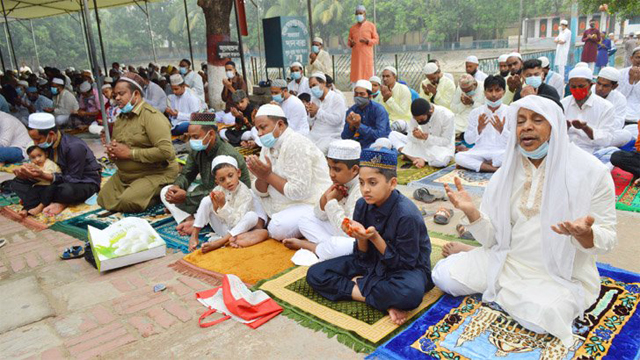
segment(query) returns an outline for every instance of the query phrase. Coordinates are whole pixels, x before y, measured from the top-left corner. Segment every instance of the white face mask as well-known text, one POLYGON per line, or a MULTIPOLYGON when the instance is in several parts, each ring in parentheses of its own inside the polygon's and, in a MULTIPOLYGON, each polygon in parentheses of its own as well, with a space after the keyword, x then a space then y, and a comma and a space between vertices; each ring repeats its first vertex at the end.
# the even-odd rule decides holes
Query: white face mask
POLYGON ((235 75, 233 71, 226 71, 226 77, 230 79, 234 77, 235 75))

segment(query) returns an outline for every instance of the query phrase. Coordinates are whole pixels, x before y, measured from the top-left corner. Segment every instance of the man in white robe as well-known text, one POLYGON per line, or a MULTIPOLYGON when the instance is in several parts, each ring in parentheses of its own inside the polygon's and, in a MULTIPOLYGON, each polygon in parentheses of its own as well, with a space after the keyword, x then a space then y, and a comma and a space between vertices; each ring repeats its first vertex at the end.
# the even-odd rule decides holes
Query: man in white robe
POLYGON ((290 67, 290 72, 291 80, 288 85, 289 92, 293 95, 298 96, 304 93, 311 95, 309 83, 309 79, 303 74, 303 68, 302 64, 298 62, 293 62, 290 67))
POLYGON ((284 79, 275 79, 271 85, 271 95, 274 102, 281 106, 288 120, 289 128, 303 135, 309 135, 309 123, 305 106, 299 98, 291 94, 284 79))
POLYGON ((459 80, 459 85, 454 94, 450 109, 455 115, 455 132, 457 136, 463 133, 466 129, 468 125, 468 119, 470 112, 474 109, 484 105, 485 102, 483 84, 479 83, 469 74, 463 74, 459 80))
POLYGON ((386 66, 382 72, 382 77, 383 85, 380 89, 383 100, 382 104, 387 112, 391 123, 391 130, 406 133, 408 124, 412 117, 410 109, 411 105, 411 91, 407 86, 398 82, 397 69, 392 66, 386 66))
POLYGON ((465 143, 476 145, 469 150, 456 153, 454 162, 461 167, 478 172, 495 172, 501 166, 503 157, 510 134, 505 127, 507 111, 510 106, 502 104, 502 98, 505 92, 506 82, 501 76, 495 76, 491 75, 485 80, 484 85, 485 104, 473 110, 469 115, 469 123, 464 135, 465 143))
POLYGON ((167 97, 169 103, 165 111, 168 116, 172 126, 172 135, 179 135, 183 134, 187 131, 191 114, 205 108, 204 104, 200 100, 194 92, 188 89, 181 75, 175 74, 170 77, 171 86, 173 93, 167 97))
POLYGON ((324 192, 331 184, 327 162, 323 153, 306 137, 288 128, 287 121, 283 111, 278 105, 267 104, 260 107, 255 118, 255 125, 258 129, 262 146, 260 156, 251 155, 247 157, 247 165, 250 171, 256 178, 252 184, 252 189, 260 198, 261 203, 270 220, 267 228, 270 237, 281 241, 287 238, 298 238, 302 236, 299 229, 299 220, 303 215, 313 213, 313 206, 317 203, 324 192))
POLYGON ((624 129, 627 104, 627 99, 617 89, 621 75, 619 70, 613 67, 605 67, 600 70, 596 83, 592 87, 591 91, 597 95, 608 101, 613 105, 615 114, 614 123, 614 132, 613 139, 610 146, 615 148, 623 146, 632 140, 632 135, 628 130, 624 129))
POLYGON ((560 99, 564 98, 565 89, 565 85, 564 78, 558 73, 550 69, 550 63, 547 57, 544 56, 537 59, 541 61, 542 70, 544 74, 544 83, 554 88, 558 94, 560 99))
POLYGON ((204 86, 202 78, 200 75, 191 69, 192 63, 187 59, 182 59, 180 63, 180 67, 179 72, 184 78, 184 82, 194 93, 199 100, 204 103, 206 102, 205 97, 204 86))
POLYGON ((335 140, 341 139, 341 133, 344 126, 346 113, 347 108, 343 97, 328 88, 325 75, 322 73, 314 73, 309 80, 312 94, 311 101, 307 106, 307 111, 309 116, 311 127, 308 136, 312 141, 322 152, 326 154, 330 143, 335 140))
POLYGON ((631 66, 625 68, 621 70, 621 77, 618 90, 627 98, 627 109, 625 117, 626 129, 631 132, 634 138, 638 138, 638 123, 640 120, 640 46, 635 48, 634 48, 630 56, 631 66))
POLYGON ((473 55, 466 57, 465 63, 465 67, 466 73, 474 77, 478 83, 483 83, 488 75, 479 69, 479 61, 477 57, 473 55))
POLYGON ((510 105, 507 124, 511 134, 502 168, 490 179, 479 211, 457 178, 456 183, 457 191, 445 185, 447 193, 453 205, 464 213, 470 223, 467 228, 482 246, 474 248, 461 243, 446 244, 443 253, 447 258, 437 263, 432 273, 434 283, 442 290, 455 296, 483 293, 483 301, 495 302, 526 329, 539 333, 549 333, 556 336, 567 349, 576 341, 572 333, 572 322, 596 301, 600 292, 600 279, 596 265, 596 255, 609 252, 617 243, 614 184, 607 168, 590 155, 569 141, 562 110, 554 101, 535 95, 530 95, 510 105))
POLYGON ((455 150, 454 127, 454 114, 449 110, 443 107, 436 105, 432 105, 424 99, 421 98, 414 100, 411 106, 411 112, 413 116, 409 124, 408 131, 408 136, 396 131, 392 131, 389 138, 394 147, 413 163, 414 166, 421 168, 427 165, 434 167, 447 167, 453 158, 455 150))
POLYGON ((568 28, 568 21, 564 19, 560 21, 560 31, 558 35, 553 42, 557 44, 555 57, 554 64, 560 77, 564 80, 565 72, 565 67, 567 63, 569 51, 571 46, 571 32, 568 28))

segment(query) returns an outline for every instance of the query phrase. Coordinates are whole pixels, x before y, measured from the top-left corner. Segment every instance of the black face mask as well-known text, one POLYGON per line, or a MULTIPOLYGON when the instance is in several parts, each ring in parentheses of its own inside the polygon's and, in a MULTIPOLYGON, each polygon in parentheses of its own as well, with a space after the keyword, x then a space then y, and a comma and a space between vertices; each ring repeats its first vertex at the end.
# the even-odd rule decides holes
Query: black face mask
POLYGON ((425 121, 421 122, 415 121, 420 125, 425 125, 429 123, 430 121, 431 115, 432 117, 433 112, 431 112, 428 114, 428 118, 425 121))

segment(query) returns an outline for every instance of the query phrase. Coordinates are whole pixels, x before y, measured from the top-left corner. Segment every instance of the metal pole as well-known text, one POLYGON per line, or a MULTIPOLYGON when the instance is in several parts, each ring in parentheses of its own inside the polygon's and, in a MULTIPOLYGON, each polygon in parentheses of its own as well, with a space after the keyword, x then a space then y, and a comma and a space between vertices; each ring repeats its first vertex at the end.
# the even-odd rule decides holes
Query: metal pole
POLYGON ((4 60, 1 47, 0 48, 0 61, 2 66, 3 74, 6 73, 6 69, 4 60))
POLYGON ((195 65, 193 55, 193 51, 191 37, 190 28, 190 24, 188 16, 187 0, 183 0, 184 4, 185 15, 187 28, 187 32, 189 45, 190 57, 193 69, 195 69, 195 65))
POLYGON ((40 63, 37 45, 35 35, 33 24, 33 22, 30 18, 30 24, 32 36, 36 58, 37 64, 39 68, 41 64, 40 63))
MULTIPOLYGON (((89 25, 87 21, 85 24, 85 28, 89 45, 90 61, 94 74, 99 74, 99 66, 98 61, 96 55, 96 50, 92 35, 91 27, 89 25)), ((105 134, 105 139, 107 144, 111 142, 111 138, 109 130, 109 124, 107 116, 105 109, 105 106, 102 94, 99 92, 98 96, 103 122, 103 126, 105 134)), ((82 9, 85 19, 89 19, 89 13, 88 9, 87 0, 82 0, 84 5, 82 9)), ((95 76, 98 84, 98 89, 101 89, 103 84, 103 78, 99 76, 95 76)))
POLYGON ((12 54, 15 67, 15 70, 19 71, 19 68, 13 44, 11 33, 9 27, 5 8, 4 1, 2 1, 2 6, 3 14, 5 22, 5 28, 8 34, 9 43, 10 47, 11 54, 12 54))
POLYGON ((241 65, 243 74, 243 78, 246 85, 247 83, 246 72, 244 54, 242 38, 239 21, 239 16, 237 4, 237 0, 235 1, 234 2, 234 7, 236 22, 236 24, 238 40, 240 55, 241 65))
POLYGON ((82 3, 80 3, 81 11, 80 10, 81 18, 81 24, 83 28, 83 33, 85 36, 84 35, 83 39, 88 60, 89 60, 89 66, 91 66, 91 58, 89 46, 87 39, 88 39, 87 30, 87 25, 84 9, 84 7, 82 3))
POLYGON ((311 0, 307 0, 308 19, 309 23, 309 28, 310 40, 313 41, 314 35, 313 26, 312 13, 312 9, 311 0))
POLYGON ((519 24, 518 37, 517 48, 517 52, 520 52, 521 39, 522 35, 522 31, 523 23, 522 25, 523 11, 523 0, 520 0, 519 11, 519 24))
POLYGON ((104 46, 103 41, 101 30, 101 22, 98 9, 97 0, 93 0, 94 6, 95 15, 97 24, 98 35, 99 37, 99 42, 101 50, 105 76, 108 76, 106 54, 104 46))
MULTIPOLYGON (((151 39, 152 50, 153 54, 154 62, 158 63, 157 62, 157 57, 156 50, 154 42, 154 38, 150 23, 150 17, 148 7, 148 1, 145 1, 145 5, 147 21, 149 35, 151 39)), ((193 59, 192 57, 192 61, 193 63, 193 59)), ((194 67, 195 69, 195 64, 194 67)))

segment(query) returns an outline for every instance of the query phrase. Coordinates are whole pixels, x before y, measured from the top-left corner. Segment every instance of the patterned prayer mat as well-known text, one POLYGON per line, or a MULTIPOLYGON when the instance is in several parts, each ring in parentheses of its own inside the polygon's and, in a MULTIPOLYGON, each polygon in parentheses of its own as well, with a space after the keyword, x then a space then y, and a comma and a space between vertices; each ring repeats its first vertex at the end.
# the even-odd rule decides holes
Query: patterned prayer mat
POLYGON ((624 191, 633 179, 633 175, 630 173, 623 170, 619 168, 615 167, 611 172, 615 187, 615 192, 616 196, 620 196, 624 191))
POLYGON ((629 185, 622 194, 618 198, 616 205, 616 209, 621 210, 635 212, 640 212, 640 187, 629 185))
POLYGON ((477 172, 461 169, 456 169, 454 165, 448 167, 421 179, 407 184, 411 187, 416 188, 427 187, 428 189, 439 190, 443 190, 444 184, 448 184, 453 185, 455 177, 460 178, 462 184, 468 192, 474 193, 478 195, 482 195, 493 173, 475 173, 477 172))
POLYGON ((234 274, 247 284, 254 284, 261 280, 270 278, 279 273, 293 266, 291 259, 295 251, 289 249, 276 240, 270 239, 252 246, 238 249, 229 247, 221 248, 203 255, 200 250, 196 250, 170 266, 177 271, 189 276, 196 277, 215 285, 219 285, 219 280, 226 274, 234 274))
POLYGON ((19 197, 14 193, 0 193, 0 208, 3 207, 11 205, 18 204, 20 201, 19 197))
POLYGON ((28 216, 27 218, 23 218, 18 214, 22 209, 22 204, 15 204, 6 206, 0 209, 0 214, 1 214, 10 219, 20 223, 29 228, 38 231, 46 229, 57 223, 72 219, 96 210, 100 207, 97 205, 88 205, 83 203, 76 205, 70 206, 56 216, 47 216, 42 213, 35 216, 28 216))
POLYGON ((398 184, 402 185, 406 185, 414 181, 419 180, 442 169, 429 166, 428 165, 420 169, 414 166, 403 170, 402 166, 405 165, 411 164, 411 162, 407 160, 404 160, 402 156, 398 156, 398 163, 397 174, 398 184))
POLYGON ((24 163, 16 163, 14 164, 6 164, 2 166, 0 166, 0 172, 4 172, 8 173, 13 174, 13 170, 21 166, 24 163))
POLYGON ((575 343, 567 350, 557 338, 550 335, 539 335, 523 328, 496 305, 481 303, 480 295, 463 297, 444 296, 408 328, 375 351, 368 359, 507 359, 600 359, 605 357, 609 359, 637 359, 640 354, 640 338, 637 333, 640 326, 640 312, 636 311, 640 302, 640 275, 603 264, 598 264, 601 280, 601 293, 596 303, 587 312, 582 320, 576 319, 573 327, 575 343))
MULTIPOLYGON (((181 236, 176 229, 177 225, 178 225, 172 217, 158 221, 152 226, 164 240, 168 248, 176 249, 186 254, 188 253, 188 248, 190 236, 181 236)), ((213 233, 210 227, 208 225, 200 231, 199 235, 200 245, 207 240, 207 235, 213 233)))
POLYGON ((246 149, 246 148, 239 147, 235 147, 235 148, 242 156, 246 157, 250 155, 259 155, 261 150, 261 148, 246 149))
MULTIPOLYGON (((271 279, 259 283, 253 288, 267 291, 284 309, 284 315, 295 320, 303 326, 316 330, 321 330, 331 337, 336 336, 338 341, 350 347, 356 351, 369 353, 397 333, 421 313, 439 299, 443 294, 437 287, 425 294, 423 301, 418 308, 409 313, 409 321, 404 325, 399 327, 391 321, 389 315, 361 302, 353 301, 329 301, 318 294, 306 283, 306 274, 309 267, 299 266, 284 272, 271 279)), ((432 238, 432 264, 441 257, 441 246, 445 241, 432 238)))

